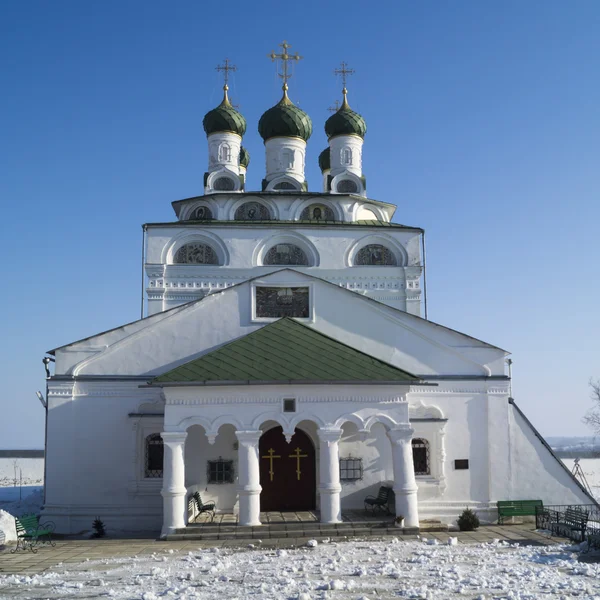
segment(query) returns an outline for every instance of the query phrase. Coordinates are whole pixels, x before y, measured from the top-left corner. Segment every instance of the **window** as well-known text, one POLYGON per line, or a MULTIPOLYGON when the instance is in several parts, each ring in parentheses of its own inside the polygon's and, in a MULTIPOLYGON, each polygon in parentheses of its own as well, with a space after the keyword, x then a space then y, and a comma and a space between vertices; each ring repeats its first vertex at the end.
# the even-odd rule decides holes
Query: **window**
POLYGON ((240 206, 235 212, 234 219, 243 221, 250 220, 270 220, 270 215, 268 209, 263 205, 257 202, 249 202, 240 206))
POLYGON ((178 249, 174 257, 174 263, 181 264, 201 264, 218 265, 218 258, 213 248, 205 244, 199 243, 189 243, 178 249))
POLYGON ((296 412, 296 403, 295 399, 291 398, 292 399, 284 399, 283 402, 283 412, 288 413, 292 413, 296 412))
POLYGON ((300 220, 324 220, 331 221, 335 220, 334 214, 331 208, 327 206, 323 205, 314 204, 305 208, 302 212, 300 216, 300 220))
POLYGON ((213 189, 219 191, 233 191, 235 187, 235 183, 231 178, 227 177, 217 177, 213 183, 213 189))
POLYGON ((354 262, 355 265, 384 266, 397 266, 396 256, 385 246, 377 244, 370 244, 360 249, 356 255, 354 262))
POLYGON ((234 482, 233 460, 224 460, 220 458, 218 460, 208 461, 207 464, 207 482, 215 484, 232 483, 234 482))
POLYGON ((231 160, 231 149, 229 145, 224 143, 219 146, 219 162, 230 162, 231 160))
POLYGON ((292 288, 278 287, 256 287, 255 292, 255 296, 256 318, 279 318, 286 317, 309 318, 309 287, 296 287, 292 288))
POLYGON ((163 478, 163 472, 164 450, 163 441, 159 433, 155 433, 146 437, 145 442, 145 478, 163 478))
POLYGON ((349 179, 343 179, 337 183, 336 187, 337 193, 346 193, 350 194, 358 192, 358 185, 353 181, 349 179))
POLYGON ((349 147, 345 147, 342 149, 341 156, 341 160, 343 165, 348 165, 346 166, 352 165, 352 149, 349 147))
POLYGON ((273 246, 265 255, 263 262, 264 265, 303 265, 308 266, 308 260, 304 251, 299 247, 290 243, 284 243, 273 246))
POLYGON ((281 158, 282 156, 281 165, 283 169, 293 169, 295 160, 295 150, 287 148, 282 151, 281 158))
POLYGON ((212 220, 212 212, 208 207, 204 206, 200 206, 194 210, 189 220, 212 220))
POLYGON ((282 182, 278 183, 274 186, 273 190, 296 190, 299 188, 290 182, 286 181, 282 182))
POLYGON ((453 462, 455 462, 455 469, 458 470, 468 470, 469 468, 469 460, 467 459, 457 459, 453 462))
POLYGON ((428 440, 417 438, 412 440, 413 463, 415 475, 430 475, 430 468, 429 445, 428 440))
POLYGON ((341 458, 339 462, 340 466, 340 481, 357 481, 362 479, 363 473, 362 458, 355 458, 349 457, 347 458, 341 458))

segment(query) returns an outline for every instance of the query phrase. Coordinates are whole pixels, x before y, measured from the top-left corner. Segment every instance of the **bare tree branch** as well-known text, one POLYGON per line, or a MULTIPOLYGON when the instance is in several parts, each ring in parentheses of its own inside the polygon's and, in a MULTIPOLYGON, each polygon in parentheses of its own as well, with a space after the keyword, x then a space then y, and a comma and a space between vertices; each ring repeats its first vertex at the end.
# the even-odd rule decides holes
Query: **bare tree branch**
POLYGON ((583 423, 592 428, 595 433, 600 434, 600 379, 590 379, 589 383, 591 390, 591 398, 595 407, 590 409, 582 419, 583 423))

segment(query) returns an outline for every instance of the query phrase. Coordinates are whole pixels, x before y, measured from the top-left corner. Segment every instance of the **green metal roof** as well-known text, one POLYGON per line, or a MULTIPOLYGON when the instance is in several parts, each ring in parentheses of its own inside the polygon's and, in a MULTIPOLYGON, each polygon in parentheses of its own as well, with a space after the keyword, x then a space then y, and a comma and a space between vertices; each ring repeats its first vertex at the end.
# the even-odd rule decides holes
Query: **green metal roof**
POLYGON ((227 90, 225 85, 224 98, 220 105, 206 114, 203 120, 203 126, 207 135, 219 132, 231 132, 243 137, 246 130, 246 121, 242 115, 230 104, 227 94, 227 90))
POLYGON ((318 158, 318 163, 322 173, 323 172, 331 168, 331 163, 330 159, 331 157, 330 152, 330 148, 328 147, 321 152, 318 158))
POLYGON ((298 107, 294 105, 284 91, 284 95, 280 102, 265 112, 261 117, 259 121, 258 128, 259 133, 264 141, 274 137, 299 137, 306 141, 312 136, 312 122, 309 116, 302 110, 298 107))
POLYGON ((420 381, 418 377, 411 374, 338 341, 290 318, 282 318, 251 333, 153 379, 152 384, 229 383, 316 383, 320 382, 341 383, 375 382, 396 384, 420 381))
POLYGON ((348 104, 346 98, 345 94, 342 105, 338 111, 328 118, 325 124, 325 130, 328 140, 339 135, 356 135, 364 139, 367 129, 366 122, 362 116, 351 109, 348 104))
POLYGON ((293 227, 300 226, 313 227, 317 226, 322 227, 373 227, 394 228, 422 232, 422 228, 407 226, 397 223, 374 220, 344 221, 310 220, 261 220, 231 221, 217 220, 216 219, 205 221, 195 221, 191 220, 170 222, 150 223, 143 224, 146 227, 196 226, 200 224, 210 227, 227 226, 289 226, 293 227))

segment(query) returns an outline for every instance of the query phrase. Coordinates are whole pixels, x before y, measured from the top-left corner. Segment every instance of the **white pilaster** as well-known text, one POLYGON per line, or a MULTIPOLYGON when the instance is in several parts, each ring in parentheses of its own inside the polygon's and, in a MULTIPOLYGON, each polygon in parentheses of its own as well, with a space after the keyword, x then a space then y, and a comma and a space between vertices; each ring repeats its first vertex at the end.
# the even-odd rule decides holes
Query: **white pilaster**
POLYGON ((177 529, 186 527, 186 500, 184 448, 187 432, 161 432, 164 445, 163 480, 163 487, 161 493, 163 497, 163 525, 161 535, 166 537, 177 529))
POLYGON ((388 436, 392 445, 392 452, 394 479, 395 507, 397 516, 404 516, 405 527, 419 527, 418 507, 417 494, 418 489, 415 478, 412 451, 412 438, 414 431, 411 427, 406 426, 388 430, 388 436))
POLYGON ((321 523, 334 523, 341 522, 341 515, 340 496, 341 488, 339 476, 339 441, 342 433, 341 429, 328 428, 324 429, 319 428, 317 432, 320 442, 320 479, 319 486, 321 523))
POLYGON ((238 442, 238 469, 239 519, 239 525, 254 526, 260 525, 260 494, 262 489, 260 485, 259 456, 258 443, 263 431, 235 431, 238 442))

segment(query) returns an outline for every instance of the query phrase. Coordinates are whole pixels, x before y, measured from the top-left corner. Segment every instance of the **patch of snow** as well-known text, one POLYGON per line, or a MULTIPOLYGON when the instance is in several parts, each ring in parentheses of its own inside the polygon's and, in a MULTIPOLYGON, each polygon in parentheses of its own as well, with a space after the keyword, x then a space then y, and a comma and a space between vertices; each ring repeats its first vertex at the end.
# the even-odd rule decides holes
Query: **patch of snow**
POLYGON ((14 519, 13 515, 3 510, 0 510, 0 547, 4 544, 9 542, 16 541, 16 531, 14 519))

